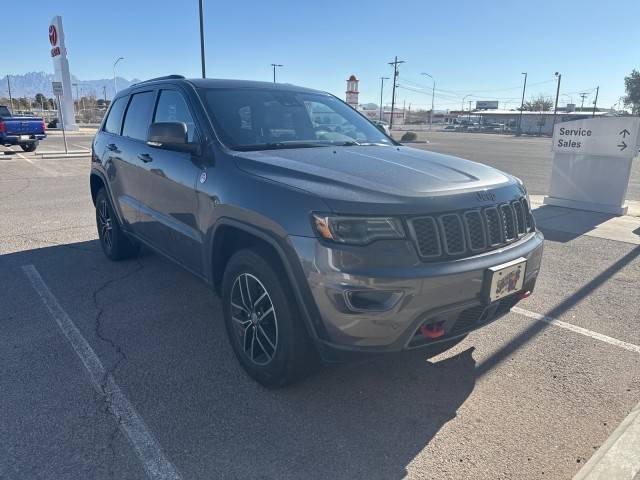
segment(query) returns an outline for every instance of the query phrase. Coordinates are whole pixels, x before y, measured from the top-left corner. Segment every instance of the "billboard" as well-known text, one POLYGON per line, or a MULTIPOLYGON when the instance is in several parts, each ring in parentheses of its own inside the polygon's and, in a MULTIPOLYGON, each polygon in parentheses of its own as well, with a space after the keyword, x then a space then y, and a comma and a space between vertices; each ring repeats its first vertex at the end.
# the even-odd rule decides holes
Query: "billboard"
POLYGON ((483 109, 498 109, 498 101, 476 101, 476 110, 483 109))

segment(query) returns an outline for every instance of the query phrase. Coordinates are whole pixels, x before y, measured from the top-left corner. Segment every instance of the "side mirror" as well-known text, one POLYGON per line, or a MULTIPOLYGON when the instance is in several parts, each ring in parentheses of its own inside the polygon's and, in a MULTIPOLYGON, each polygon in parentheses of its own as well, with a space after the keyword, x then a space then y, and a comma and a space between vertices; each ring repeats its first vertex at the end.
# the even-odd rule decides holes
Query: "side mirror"
POLYGON ((188 143, 187 125, 182 122, 157 122, 150 125, 148 129, 147 140, 147 144, 152 147, 191 153, 200 155, 200 144, 188 143))

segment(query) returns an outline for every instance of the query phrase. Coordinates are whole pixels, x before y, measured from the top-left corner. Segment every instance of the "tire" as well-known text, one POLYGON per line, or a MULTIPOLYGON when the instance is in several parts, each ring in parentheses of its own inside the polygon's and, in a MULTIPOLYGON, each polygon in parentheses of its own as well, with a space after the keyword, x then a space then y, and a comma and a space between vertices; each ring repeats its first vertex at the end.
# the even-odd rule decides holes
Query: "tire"
POLYGON ((96 196, 96 220, 100 244, 105 255, 112 261, 117 261, 135 257, 139 251, 139 244, 128 238, 121 228, 115 215, 109 198, 105 189, 101 187, 96 196))
POLYGON ((258 249, 245 249, 237 252, 229 259, 222 279, 222 296, 224 320, 229 340, 237 358, 249 376, 262 385, 271 388, 281 387, 298 381, 312 373, 319 364, 318 355, 309 337, 296 305, 286 275, 280 265, 269 258, 269 254, 258 249))
POLYGON ((25 144, 20 144, 20 148, 21 147, 23 151, 28 152, 33 152, 37 149, 39 142, 37 141, 35 142, 33 142, 25 144))

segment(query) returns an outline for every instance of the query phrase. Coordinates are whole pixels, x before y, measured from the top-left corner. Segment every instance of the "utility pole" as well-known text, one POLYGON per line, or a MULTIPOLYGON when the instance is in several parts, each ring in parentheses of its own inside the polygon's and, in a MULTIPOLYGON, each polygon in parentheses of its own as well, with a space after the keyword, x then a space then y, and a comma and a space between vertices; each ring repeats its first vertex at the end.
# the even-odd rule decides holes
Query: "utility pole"
POLYGON ((389 78, 390 77, 386 77, 382 76, 381 78, 380 76, 381 81, 380 100, 380 107, 379 120, 382 121, 383 119, 383 96, 384 80, 388 80, 389 78))
POLYGON ((599 86, 597 86, 596 92, 596 96, 594 101, 593 104, 593 110, 592 117, 595 117, 597 103, 599 91, 599 86))
POLYGON ((10 108, 13 115, 13 107, 11 89, 10 81, 10 77, 7 73, 8 95, 9 93, 10 104, 10 108))
POLYGON ((106 91, 106 86, 103 85, 103 96, 105 104, 106 105, 107 98, 106 91))
POLYGON ((389 65, 393 65, 394 69, 393 80, 392 101, 391 108, 390 127, 390 131, 393 126, 393 121, 395 105, 395 95, 396 85, 398 74, 398 65, 406 62, 402 61, 399 61, 396 55, 394 62, 389 62, 389 65))
POLYGON ((467 102, 469 103, 468 118, 469 123, 471 123, 471 105, 472 101, 470 100, 467 102))
POLYGON ((586 93, 580 93, 581 101, 581 106, 580 110, 581 112, 583 111, 585 96, 586 98, 588 94, 586 93))
POLYGON ((199 0, 199 20, 200 40, 201 60, 201 64, 202 78, 206 78, 205 55, 204 33, 203 14, 203 0, 199 0))
POLYGON ((558 103, 560 86, 561 82, 561 76, 562 76, 559 72, 555 72, 555 76, 556 76, 558 80, 557 83, 557 88, 555 102, 553 118, 553 122, 552 131, 555 126, 556 122, 557 108, 558 103))
POLYGON ((527 76, 528 76, 527 72, 521 72, 524 76, 524 80, 522 96, 520 113, 519 118, 518 125, 517 136, 521 136, 521 128, 523 116, 523 111, 525 94, 526 88, 527 76))
POLYGON ((273 83, 276 83, 276 67, 283 67, 283 65, 279 64, 273 64, 272 62, 271 66, 273 67, 273 83))

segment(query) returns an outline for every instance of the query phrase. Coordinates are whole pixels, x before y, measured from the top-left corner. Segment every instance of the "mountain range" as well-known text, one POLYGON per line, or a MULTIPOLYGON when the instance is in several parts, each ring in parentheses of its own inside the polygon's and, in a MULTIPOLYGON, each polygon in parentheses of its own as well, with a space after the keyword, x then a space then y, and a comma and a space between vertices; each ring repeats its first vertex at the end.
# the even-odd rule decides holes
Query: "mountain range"
MULTIPOLYGON (((50 98, 53 96, 51 82, 54 81, 54 75, 46 72, 30 72, 25 74, 15 75, 10 75, 11 91, 12 97, 16 98, 21 97, 28 97, 33 98, 37 93, 41 93, 50 98)), ((113 78, 93 80, 81 80, 72 75, 72 83, 77 83, 77 93, 75 85, 73 88, 73 96, 86 96, 93 95, 99 98, 103 98, 103 87, 106 87, 106 94, 108 99, 113 98, 114 94, 114 85, 113 78)), ((128 87, 132 84, 141 81, 137 79, 128 80, 121 77, 116 78, 118 90, 128 87)), ((0 97, 4 97, 8 98, 8 89, 7 76, 0 77, 0 97)))

